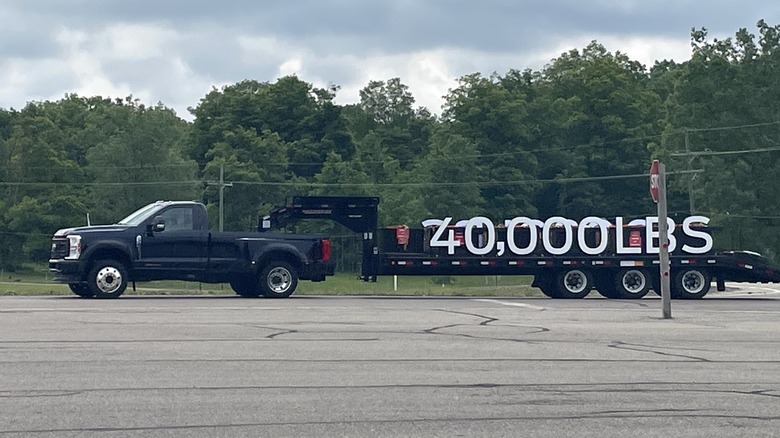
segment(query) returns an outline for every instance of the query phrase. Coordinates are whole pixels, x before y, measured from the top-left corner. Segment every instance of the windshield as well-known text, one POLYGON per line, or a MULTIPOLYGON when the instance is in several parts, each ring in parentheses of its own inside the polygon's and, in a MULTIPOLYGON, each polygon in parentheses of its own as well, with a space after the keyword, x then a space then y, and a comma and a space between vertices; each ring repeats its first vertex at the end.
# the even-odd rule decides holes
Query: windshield
POLYGON ((120 225, 125 225, 138 226, 149 218, 154 216, 157 212, 166 205, 158 202, 144 206, 131 214, 122 220, 117 223, 120 225))

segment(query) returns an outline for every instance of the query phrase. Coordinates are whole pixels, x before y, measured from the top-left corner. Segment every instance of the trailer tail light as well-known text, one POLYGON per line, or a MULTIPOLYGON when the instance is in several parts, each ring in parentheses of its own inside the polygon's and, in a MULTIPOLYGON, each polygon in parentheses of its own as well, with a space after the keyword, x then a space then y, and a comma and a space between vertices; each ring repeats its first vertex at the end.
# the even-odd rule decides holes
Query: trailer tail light
POLYGON ((321 260, 324 262, 329 262, 331 257, 331 241, 328 239, 322 239, 321 242, 321 260))

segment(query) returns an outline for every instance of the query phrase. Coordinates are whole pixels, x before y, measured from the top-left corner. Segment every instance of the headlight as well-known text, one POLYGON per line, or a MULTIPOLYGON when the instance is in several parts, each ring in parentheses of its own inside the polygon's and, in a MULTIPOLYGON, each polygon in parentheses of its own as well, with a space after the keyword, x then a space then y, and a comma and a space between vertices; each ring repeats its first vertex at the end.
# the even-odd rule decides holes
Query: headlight
POLYGON ((81 235, 72 235, 68 237, 69 247, 68 256, 64 257, 67 259, 78 259, 81 254, 81 235))

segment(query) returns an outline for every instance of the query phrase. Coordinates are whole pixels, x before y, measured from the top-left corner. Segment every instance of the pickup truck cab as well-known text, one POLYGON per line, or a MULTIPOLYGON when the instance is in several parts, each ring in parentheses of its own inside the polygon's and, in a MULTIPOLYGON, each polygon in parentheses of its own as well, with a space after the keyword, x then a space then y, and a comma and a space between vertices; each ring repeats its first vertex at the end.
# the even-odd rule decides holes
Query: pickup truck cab
POLYGON ((130 283, 158 280, 179 280, 209 283, 229 283, 236 293, 245 297, 289 297, 296 289, 298 280, 322 281, 335 272, 330 260, 330 241, 324 236, 252 232, 209 232, 205 205, 195 202, 158 201, 141 208, 115 224, 62 229, 53 235, 49 267, 55 281, 68 284, 72 292, 83 297, 114 298, 121 296, 130 283))

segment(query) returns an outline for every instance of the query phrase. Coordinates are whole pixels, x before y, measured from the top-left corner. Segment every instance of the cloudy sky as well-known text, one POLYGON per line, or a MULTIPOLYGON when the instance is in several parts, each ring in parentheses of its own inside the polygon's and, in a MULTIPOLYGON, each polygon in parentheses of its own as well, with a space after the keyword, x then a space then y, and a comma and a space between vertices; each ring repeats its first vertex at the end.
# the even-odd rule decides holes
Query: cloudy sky
POLYGON ((470 0, 29 0, 0 0, 0 108, 20 108, 30 101, 61 99, 66 93, 123 97, 131 94, 148 104, 160 102, 175 109, 179 115, 190 120, 187 108, 195 106, 210 89, 248 79, 272 82, 289 73, 320 87, 339 85, 338 104, 356 103, 359 90, 371 80, 386 80, 397 76, 409 87, 419 105, 439 114, 443 97, 461 75, 477 72, 505 74, 509 69, 539 69, 563 52, 598 40, 611 51, 620 51, 648 65, 661 58, 683 61, 690 56, 690 28, 707 27, 711 37, 726 38, 744 26, 755 33, 755 22, 763 18, 771 25, 780 24, 780 1, 776 0, 470 0))

